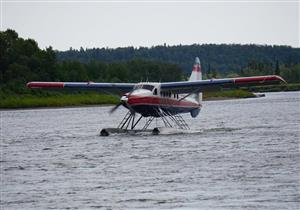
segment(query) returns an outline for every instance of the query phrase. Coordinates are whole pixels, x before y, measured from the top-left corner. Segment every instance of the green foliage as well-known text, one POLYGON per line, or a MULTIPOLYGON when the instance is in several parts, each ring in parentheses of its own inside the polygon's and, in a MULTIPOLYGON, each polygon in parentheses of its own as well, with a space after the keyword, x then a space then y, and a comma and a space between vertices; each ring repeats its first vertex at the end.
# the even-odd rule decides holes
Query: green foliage
MULTIPOLYGON (((75 81, 114 82, 133 82, 150 81, 157 82, 186 80, 191 72, 194 57, 198 55, 201 59, 204 78, 213 78, 247 76, 270 74, 280 74, 288 82, 300 83, 300 49, 283 46, 234 45, 194 45, 186 46, 182 45, 176 46, 159 46, 148 48, 143 47, 137 48, 132 47, 112 49, 89 49, 71 50, 64 52, 56 52, 50 47, 41 50, 35 40, 20 38, 15 31, 9 29, 0 33, 0 107, 18 107, 51 106, 108 103, 116 103, 116 99, 111 99, 95 93, 91 95, 73 90, 72 95, 67 96, 64 92, 55 92, 27 89, 25 84, 30 81, 75 81)), ((237 93, 236 97, 248 97, 242 92, 235 91, 219 93, 227 98, 237 93)))
MULTIPOLYGON (((136 48, 131 47, 111 49, 107 48, 97 48, 82 50, 76 50, 72 49, 62 52, 57 52, 58 61, 75 60, 85 63, 88 63, 94 60, 100 61, 104 64, 109 64, 117 62, 130 62, 134 59, 142 59, 150 61, 168 62, 179 65, 185 72, 186 74, 190 74, 194 57, 199 56, 201 60, 203 75, 203 79, 229 77, 232 75, 241 76, 249 76, 274 74, 283 76, 287 82, 300 82, 298 66, 300 61, 300 48, 294 48, 287 46, 248 45, 230 44, 232 45, 220 44, 222 45, 210 44, 195 45, 161 46, 157 46, 149 48, 144 47, 136 48)), ((146 71, 141 79, 153 79, 146 71)), ((115 80, 119 77, 111 77, 115 80)), ((136 78, 132 81, 139 81, 136 78)), ((151 71, 155 74, 157 72, 151 71)), ((137 66, 135 64, 133 68, 137 66)))
MULTIPOLYGON (((19 37, 15 31, 11 30, 0 32, 0 83, 1 81, 0 90, 7 93, 10 92, 21 94, 32 93, 24 85, 30 81, 72 81, 76 82, 83 81, 106 82, 129 82, 152 81, 175 81, 180 80, 185 76, 178 65, 152 61, 147 61, 139 59, 115 63, 113 62, 108 64, 100 61, 92 60, 86 63, 83 63, 77 60, 69 60, 58 62, 56 58, 56 54, 51 47, 44 49, 46 50, 39 49, 37 44, 34 40, 30 39, 25 40, 19 37)), ((121 53, 120 56, 125 56, 128 51, 124 51, 125 54, 121 53)), ((83 48, 78 52, 84 52, 83 48)))
POLYGON ((25 95, 14 95, 3 98, 0 101, 0 108, 21 108, 42 107, 53 107, 86 105, 109 104, 116 104, 119 102, 119 98, 113 96, 100 94, 96 93, 91 93, 89 94, 59 94, 55 95, 51 94, 50 96, 25 95))
POLYGON ((205 92, 203 95, 204 100, 210 99, 221 98, 251 98, 256 96, 253 93, 246 90, 227 90, 225 91, 209 92, 205 92))
POLYGON ((280 75, 289 83, 299 83, 300 81, 300 62, 299 64, 292 66, 289 68, 287 66, 283 66, 281 70, 281 74, 280 75))
POLYGON ((108 64, 115 62, 124 62, 136 59, 141 59, 153 61, 167 62, 179 65, 186 73, 190 73, 195 57, 199 56, 200 58, 204 75, 213 73, 210 71, 214 69, 223 74, 232 71, 236 72, 248 67, 252 62, 271 65, 273 69, 278 61, 280 65, 284 65, 290 67, 300 62, 300 49, 287 46, 250 45, 230 44, 204 44, 200 45, 194 44, 195 45, 161 46, 156 46, 149 48, 143 47, 135 48, 131 47, 111 49, 107 48, 96 48, 83 50, 76 50, 72 49, 62 52, 57 52, 58 60, 62 61, 67 60, 76 60, 85 63, 95 60, 101 61, 108 64))
POLYGON ((260 86, 256 86, 244 88, 243 89, 253 92, 270 92, 287 91, 299 91, 300 89, 300 83, 295 83, 297 84, 286 84, 274 85, 260 86))
POLYGON ((279 62, 280 61, 276 60, 275 74, 276 75, 280 75, 280 71, 279 62))
POLYGON ((289 83, 299 83, 300 81, 300 63, 295 64, 293 65, 289 65, 289 67, 286 65, 279 65, 279 61, 278 63, 277 61, 274 68, 273 65, 269 63, 260 63, 253 61, 248 65, 248 66, 240 71, 240 75, 243 76, 265 75, 270 75, 275 74, 281 76, 289 83))
POLYGON ((27 81, 34 80, 49 80, 54 79, 54 74, 56 66, 56 56, 54 52, 51 47, 44 50, 39 49, 37 44, 34 40, 30 39, 25 40, 18 37, 18 34, 14 31, 9 29, 4 32, 0 32, 0 75, 1 89, 8 89, 14 92, 19 93, 26 93, 25 85, 27 81))

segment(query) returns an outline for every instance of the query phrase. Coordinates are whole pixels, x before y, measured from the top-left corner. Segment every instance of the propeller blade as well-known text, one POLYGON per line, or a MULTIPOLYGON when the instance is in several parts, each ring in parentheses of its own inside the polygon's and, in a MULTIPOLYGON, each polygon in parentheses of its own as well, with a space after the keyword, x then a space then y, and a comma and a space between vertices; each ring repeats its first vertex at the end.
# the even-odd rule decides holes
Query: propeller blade
POLYGON ((111 114, 117 110, 122 104, 123 103, 120 103, 118 104, 112 108, 109 112, 111 114))
POLYGON ((133 90, 123 96, 122 96, 120 100, 121 100, 120 103, 119 103, 110 110, 109 113, 112 114, 114 112, 122 105, 129 109, 132 114, 135 114, 135 112, 131 106, 127 103, 128 98, 132 93, 134 90, 133 88, 133 90), (122 98, 125 97, 124 99, 122 98))

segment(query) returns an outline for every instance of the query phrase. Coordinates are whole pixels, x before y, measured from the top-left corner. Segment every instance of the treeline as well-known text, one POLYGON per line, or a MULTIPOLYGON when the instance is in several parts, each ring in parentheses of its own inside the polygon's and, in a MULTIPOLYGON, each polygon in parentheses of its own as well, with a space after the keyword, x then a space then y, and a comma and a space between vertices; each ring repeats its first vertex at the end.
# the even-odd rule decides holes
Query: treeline
POLYGON ((129 82, 152 81, 173 81, 182 80, 184 76, 182 69, 178 65, 174 64, 163 63, 158 61, 147 61, 139 59, 116 63, 106 63, 99 61, 93 60, 84 63, 79 61, 73 60, 58 61, 55 51, 50 47, 43 50, 39 48, 37 42, 32 39, 26 39, 20 38, 16 32, 12 30, 7 30, 0 33, 0 95, 15 93, 19 94, 33 92, 24 86, 29 81, 83 81, 106 82, 129 82))
POLYGON ((24 86, 29 81, 83 81, 106 82, 129 82, 152 81, 176 81, 185 80, 190 73, 194 60, 195 55, 201 58, 204 78, 213 78, 247 76, 270 74, 277 74, 282 76, 289 82, 295 83, 300 82, 300 49, 283 46, 230 45, 205 45, 175 46, 171 47, 165 46, 159 46, 151 48, 129 48, 105 49, 71 50, 64 52, 56 52, 50 47, 43 50, 39 48, 37 42, 32 39, 23 39, 13 30, 7 30, 0 33, 0 96, 15 93, 20 94, 33 92, 24 86))
POLYGON ((8 30, 4 32, 0 32, 0 77, 1 91, 4 92, 12 91, 18 93, 25 89, 25 85, 27 81, 34 80, 49 80, 54 79, 54 74, 56 66, 56 55, 52 48, 50 47, 45 50, 39 49, 38 44, 33 39, 29 39, 25 40, 18 37, 18 34, 12 30, 8 30))
POLYGON ((136 48, 132 47, 118 48, 114 49, 106 48, 81 49, 77 50, 70 48, 70 50, 62 52, 57 52, 58 59, 62 61, 67 60, 76 60, 86 64, 92 60, 100 60, 106 63, 122 62, 134 59, 142 59, 167 62, 177 64, 186 72, 189 73, 192 65, 196 56, 200 57, 203 69, 206 71, 210 68, 211 70, 215 70, 223 74, 230 72, 237 72, 248 67, 252 63, 271 65, 274 69, 277 62, 282 66, 290 67, 300 63, 300 48, 294 48, 287 46, 248 45, 232 44, 203 44, 201 45, 195 44, 193 45, 189 45, 167 46, 168 45, 149 47, 151 48, 143 47, 136 48))
POLYGON ((300 81, 300 63, 297 63, 293 65, 289 65, 283 64, 280 65, 278 61, 276 61, 274 66, 272 63, 264 63, 252 61, 246 67, 236 71, 231 71, 224 73, 225 72, 220 72, 213 68, 212 69, 209 65, 208 70, 204 71, 204 77, 205 79, 212 78, 221 78, 228 77, 226 78, 241 77, 254 76, 269 75, 273 75, 273 74, 281 76, 285 79, 286 82, 291 83, 299 83, 300 81))
POLYGON ((239 71, 237 71, 237 75, 240 76, 267 75, 273 74, 282 76, 288 83, 299 83, 300 81, 300 63, 292 64, 280 64, 278 60, 277 60, 275 64, 275 65, 268 63, 250 62, 246 68, 242 69, 239 71))

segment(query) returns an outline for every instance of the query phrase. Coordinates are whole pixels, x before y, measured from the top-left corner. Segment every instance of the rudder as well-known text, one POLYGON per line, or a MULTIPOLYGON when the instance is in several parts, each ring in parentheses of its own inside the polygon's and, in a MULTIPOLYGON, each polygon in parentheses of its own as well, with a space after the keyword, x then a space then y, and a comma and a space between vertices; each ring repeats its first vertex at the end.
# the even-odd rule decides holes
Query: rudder
MULTIPOLYGON (((199 57, 197 57, 196 56, 195 61, 189 81, 195 81, 202 80, 202 72, 201 65, 199 57)), ((202 100, 202 93, 197 93, 190 95, 195 98, 198 103, 199 101, 199 104, 202 100)))

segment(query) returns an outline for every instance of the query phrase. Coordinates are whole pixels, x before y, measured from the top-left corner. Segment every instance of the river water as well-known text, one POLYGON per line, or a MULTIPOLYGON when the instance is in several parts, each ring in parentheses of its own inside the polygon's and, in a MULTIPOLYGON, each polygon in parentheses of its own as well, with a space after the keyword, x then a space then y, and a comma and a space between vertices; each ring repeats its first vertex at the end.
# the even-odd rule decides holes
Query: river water
POLYGON ((265 98, 261 98, 205 102, 200 115, 193 120, 188 114, 184 116, 192 129, 201 131, 193 134, 161 135, 155 136, 143 134, 130 135, 122 134, 100 137, 98 133, 102 127, 116 127, 125 113, 125 108, 120 108, 112 115, 107 114, 111 107, 94 107, 1 111, 1 209, 182 209, 186 210, 195 209, 231 209, 300 209, 300 92, 287 92, 285 93, 267 93, 265 98))

